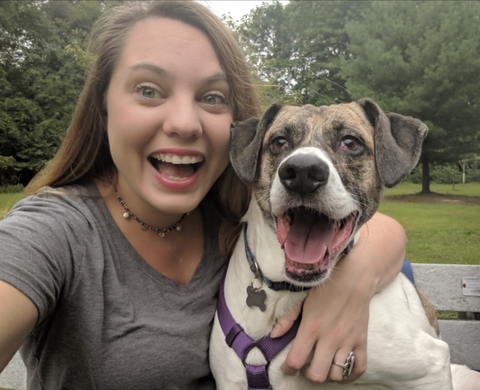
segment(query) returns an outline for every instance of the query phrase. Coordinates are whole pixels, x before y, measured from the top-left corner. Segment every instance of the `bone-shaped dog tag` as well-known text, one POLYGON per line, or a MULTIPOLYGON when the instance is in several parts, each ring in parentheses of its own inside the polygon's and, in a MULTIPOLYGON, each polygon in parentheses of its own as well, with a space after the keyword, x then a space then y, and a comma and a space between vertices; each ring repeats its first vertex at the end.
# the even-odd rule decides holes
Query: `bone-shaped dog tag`
POLYGON ((246 304, 250 307, 255 306, 259 307, 262 312, 266 310, 265 300, 266 298, 266 292, 262 289, 253 288, 252 286, 248 286, 246 291, 248 295, 246 300, 246 304))

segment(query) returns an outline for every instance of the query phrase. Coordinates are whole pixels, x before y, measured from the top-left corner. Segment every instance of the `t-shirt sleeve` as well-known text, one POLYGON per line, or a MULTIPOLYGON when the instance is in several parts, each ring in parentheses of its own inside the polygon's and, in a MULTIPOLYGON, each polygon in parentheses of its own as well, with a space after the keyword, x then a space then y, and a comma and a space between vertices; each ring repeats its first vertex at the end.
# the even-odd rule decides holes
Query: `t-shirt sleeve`
POLYGON ((86 225, 86 220, 79 211, 63 198, 68 195, 42 194, 20 200, 0 223, 0 280, 7 282, 25 294, 35 305, 38 311, 37 325, 41 323, 55 308, 58 303, 67 296, 75 280, 76 272, 81 265, 85 250, 84 245, 77 240, 79 229, 86 225))

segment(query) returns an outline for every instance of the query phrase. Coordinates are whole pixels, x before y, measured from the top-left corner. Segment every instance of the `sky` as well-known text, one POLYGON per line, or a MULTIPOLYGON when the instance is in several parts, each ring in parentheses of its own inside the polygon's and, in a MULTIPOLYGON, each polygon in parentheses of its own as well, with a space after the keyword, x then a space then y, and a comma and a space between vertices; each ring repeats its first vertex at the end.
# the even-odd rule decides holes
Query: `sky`
MULTIPOLYGON (((231 16, 234 21, 239 21, 243 15, 247 14, 250 10, 260 5, 265 2, 270 3, 273 1, 239 0, 195 0, 205 5, 218 16, 220 17, 224 14, 230 13, 231 16)), ((280 1, 281 3, 286 4, 290 1, 280 1)))

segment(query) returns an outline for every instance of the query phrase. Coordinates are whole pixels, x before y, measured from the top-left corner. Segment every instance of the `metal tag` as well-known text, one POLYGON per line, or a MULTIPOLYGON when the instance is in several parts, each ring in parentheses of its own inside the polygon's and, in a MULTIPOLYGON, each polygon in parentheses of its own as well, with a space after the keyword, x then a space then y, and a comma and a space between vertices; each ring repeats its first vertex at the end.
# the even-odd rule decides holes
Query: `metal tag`
POLYGON ((259 307, 262 312, 266 310, 265 299, 266 301, 266 293, 263 289, 255 288, 251 287, 253 286, 248 286, 246 292, 247 290, 247 295, 246 304, 250 307, 255 306, 259 307))
POLYGON ((463 295, 468 296, 480 296, 480 278, 476 277, 463 277, 462 279, 463 295))

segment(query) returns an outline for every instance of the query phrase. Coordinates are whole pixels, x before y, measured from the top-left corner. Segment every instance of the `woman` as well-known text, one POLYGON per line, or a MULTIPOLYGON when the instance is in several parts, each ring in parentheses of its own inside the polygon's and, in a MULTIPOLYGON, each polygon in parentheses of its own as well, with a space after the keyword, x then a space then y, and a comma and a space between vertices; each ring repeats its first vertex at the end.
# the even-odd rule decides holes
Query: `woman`
MULTIPOLYGON (((98 58, 85 87, 63 145, 52 162, 28 188, 34 195, 19 202, 0 224, 2 251, 0 258, 0 371, 19 347, 28 370, 28 389, 80 388, 123 389, 215 388, 208 366, 208 341, 213 319, 219 282, 238 232, 238 221, 248 202, 247 191, 232 172, 228 162, 229 123, 260 114, 246 62, 228 30, 206 8, 192 1, 172 2, 135 3, 110 12, 97 22, 96 38, 98 58)), ((404 254, 405 238, 402 227, 388 217, 378 214, 362 231, 361 238, 338 269, 332 280, 310 295, 304 305, 303 323, 283 369, 292 374, 301 369, 314 381, 342 380, 342 369, 331 364, 334 360, 343 362, 350 351, 355 351, 356 361, 350 380, 356 379, 365 369, 369 299, 398 274, 404 254), (310 365, 303 366, 314 345, 316 352, 310 365)), ((285 333, 298 312, 279 320, 272 332, 274 337, 285 333)))

